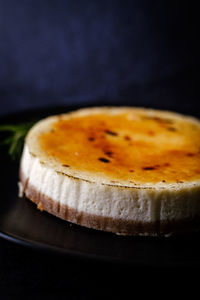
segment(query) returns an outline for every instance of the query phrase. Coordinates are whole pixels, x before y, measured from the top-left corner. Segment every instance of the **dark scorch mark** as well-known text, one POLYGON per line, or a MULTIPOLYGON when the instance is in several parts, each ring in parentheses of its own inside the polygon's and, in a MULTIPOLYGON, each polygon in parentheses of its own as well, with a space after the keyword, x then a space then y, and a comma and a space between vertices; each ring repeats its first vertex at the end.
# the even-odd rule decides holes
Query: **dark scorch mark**
POLYGON ((103 152, 108 156, 111 157, 113 153, 114 152, 108 151, 103 152))
POLYGON ((125 137, 124 135, 124 139, 128 141, 132 140, 131 139, 130 136, 126 135, 125 137))
POLYGON ((109 163, 111 161, 105 158, 99 158, 100 161, 105 163, 109 163))
POLYGON ((113 136, 117 136, 119 135, 115 132, 109 130, 105 130, 105 134, 106 133, 113 136))

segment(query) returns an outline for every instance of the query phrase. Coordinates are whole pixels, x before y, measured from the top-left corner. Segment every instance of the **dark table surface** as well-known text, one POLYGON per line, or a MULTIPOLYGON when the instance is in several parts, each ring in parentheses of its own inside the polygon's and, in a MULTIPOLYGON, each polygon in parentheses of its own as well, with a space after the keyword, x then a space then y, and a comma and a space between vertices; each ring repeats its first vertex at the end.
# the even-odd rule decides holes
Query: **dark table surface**
POLYGON ((97 263, 76 258, 51 254, 35 250, 11 243, 5 240, 0 239, 0 292, 17 294, 19 295, 27 293, 32 300, 37 295, 48 295, 52 299, 58 295, 64 299, 67 295, 67 299, 94 299, 94 297, 100 294, 109 293, 113 288, 112 283, 114 284, 120 283, 120 277, 124 276, 123 266, 117 267, 111 264, 107 264, 97 263), (114 276, 116 282, 114 283, 114 276))
POLYGON ((158 295, 158 288, 165 290, 165 294, 169 294, 175 289, 183 289, 185 281, 186 282, 185 291, 189 288, 191 279, 193 279, 192 285, 193 287, 190 293, 190 297, 198 285, 198 278, 199 268, 175 268, 169 269, 137 268, 109 263, 103 263, 75 258, 47 253, 17 245, 5 240, 0 239, 0 299, 26 298, 28 294, 28 299, 104 299, 107 297, 110 299, 124 299, 121 297, 133 296, 139 291, 141 297, 145 295, 158 295))

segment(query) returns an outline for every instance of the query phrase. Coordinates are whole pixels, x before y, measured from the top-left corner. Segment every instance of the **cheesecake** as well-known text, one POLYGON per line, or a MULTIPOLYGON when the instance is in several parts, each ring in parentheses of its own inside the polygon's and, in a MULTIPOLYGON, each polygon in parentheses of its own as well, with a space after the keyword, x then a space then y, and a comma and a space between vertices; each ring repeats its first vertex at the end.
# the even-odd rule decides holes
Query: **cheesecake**
POLYGON ((45 211, 67 221, 93 229, 111 232, 122 235, 133 235, 166 236, 182 232, 189 232, 200 229, 200 121, 194 117, 186 116, 173 112, 143 108, 129 107, 93 107, 48 117, 38 122, 31 128, 26 137, 20 164, 19 185, 20 196, 24 195, 37 205, 38 210, 45 211))

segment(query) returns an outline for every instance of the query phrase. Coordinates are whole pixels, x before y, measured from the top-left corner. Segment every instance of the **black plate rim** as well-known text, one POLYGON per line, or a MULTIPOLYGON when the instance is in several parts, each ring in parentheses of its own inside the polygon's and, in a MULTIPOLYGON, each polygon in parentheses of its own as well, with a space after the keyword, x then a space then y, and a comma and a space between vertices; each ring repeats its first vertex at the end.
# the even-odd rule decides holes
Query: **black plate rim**
MULTIPOLYGON (((123 259, 103 256, 104 255, 97 255, 92 253, 88 254, 84 252, 76 251, 71 251, 68 249, 55 246, 39 242, 27 239, 28 238, 25 239, 21 237, 10 234, 3 232, 0 228, 0 238, 1 238, 10 242, 33 249, 50 253, 55 254, 63 255, 67 255, 71 257, 84 258, 89 260, 93 260, 101 262, 110 262, 123 264, 125 263, 129 264, 133 264, 134 263, 130 260, 124 261, 123 259)), ((141 263, 138 264, 141 265, 141 263)))

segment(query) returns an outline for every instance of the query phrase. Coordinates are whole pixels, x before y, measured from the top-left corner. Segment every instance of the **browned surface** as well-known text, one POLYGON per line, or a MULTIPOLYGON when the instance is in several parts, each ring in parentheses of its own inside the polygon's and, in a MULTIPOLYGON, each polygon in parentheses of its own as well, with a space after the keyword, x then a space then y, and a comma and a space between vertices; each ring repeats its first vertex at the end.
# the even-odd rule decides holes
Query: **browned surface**
POLYGON ((111 180, 128 180, 131 182, 147 183, 145 182, 155 183, 159 181, 164 182, 181 182, 200 179, 200 127, 191 123, 180 120, 169 118, 148 117, 134 112, 132 117, 124 113, 120 115, 109 116, 105 114, 92 115, 88 116, 80 116, 67 120, 62 119, 56 122, 51 130, 41 136, 40 143, 43 150, 50 156, 56 157, 64 167, 82 171, 97 172, 102 174, 111 180))

